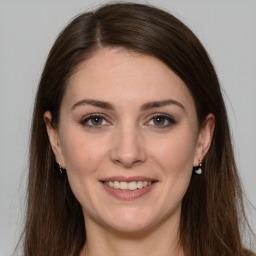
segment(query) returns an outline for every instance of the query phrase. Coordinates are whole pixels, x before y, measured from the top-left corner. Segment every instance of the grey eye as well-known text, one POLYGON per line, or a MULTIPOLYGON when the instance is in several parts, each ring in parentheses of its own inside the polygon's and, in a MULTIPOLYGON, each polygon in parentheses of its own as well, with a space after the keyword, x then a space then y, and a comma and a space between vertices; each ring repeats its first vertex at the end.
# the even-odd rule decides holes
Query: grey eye
POLYGON ((102 125, 103 121, 103 118, 99 116, 94 116, 96 117, 90 117, 92 118, 88 121, 91 122, 91 125, 97 125, 95 126, 100 125, 102 125))

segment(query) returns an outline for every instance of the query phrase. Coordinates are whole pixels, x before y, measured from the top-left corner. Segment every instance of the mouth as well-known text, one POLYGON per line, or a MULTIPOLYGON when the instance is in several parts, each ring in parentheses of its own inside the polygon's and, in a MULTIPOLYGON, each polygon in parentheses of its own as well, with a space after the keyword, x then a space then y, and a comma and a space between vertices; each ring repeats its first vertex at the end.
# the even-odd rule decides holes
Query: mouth
POLYGON ((112 177, 100 181, 107 192, 113 196, 119 199, 128 200, 136 199, 146 194, 152 190, 157 181, 149 178, 141 177, 112 177))
POLYGON ((141 189, 145 187, 149 186, 154 182, 148 181, 134 181, 130 182, 118 181, 103 181, 104 184, 109 187, 122 190, 128 190, 133 191, 139 189, 141 189))

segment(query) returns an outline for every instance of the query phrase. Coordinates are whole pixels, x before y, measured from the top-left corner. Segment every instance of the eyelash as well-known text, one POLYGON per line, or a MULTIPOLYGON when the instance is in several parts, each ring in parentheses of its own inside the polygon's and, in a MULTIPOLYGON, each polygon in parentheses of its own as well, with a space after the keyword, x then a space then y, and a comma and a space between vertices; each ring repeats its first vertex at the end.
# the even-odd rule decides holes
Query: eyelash
POLYGON ((80 123, 84 126, 88 126, 86 127, 93 129, 97 129, 101 128, 101 127, 106 125, 107 124, 101 125, 103 124, 97 125, 90 124, 87 122, 91 121, 92 123, 93 118, 99 118, 103 120, 103 122, 105 122, 110 123, 105 119, 107 118, 103 115, 98 113, 99 114, 95 113, 97 114, 92 114, 86 117, 83 120, 82 119, 80 123))
MULTIPOLYGON (((98 129, 104 126, 109 125, 107 124, 98 124, 100 125, 89 124, 89 121, 92 122, 93 118, 100 118, 102 121, 103 122, 109 123, 106 118, 105 115, 98 113, 94 114, 92 114, 86 117, 80 122, 82 125, 87 127, 91 129, 98 129)), ((168 122, 168 124, 160 125, 153 124, 152 127, 155 128, 164 129, 162 128, 167 128, 177 123, 174 118, 168 115, 158 113, 151 117, 150 120, 146 122, 146 125, 151 126, 149 123, 155 119, 159 118, 163 118, 165 123, 167 120, 168 122)))
POLYGON ((147 124, 154 120, 155 119, 159 118, 163 118, 165 123, 167 120, 168 122, 168 124, 160 125, 155 125, 157 124, 152 125, 154 129, 155 127, 158 128, 162 129, 167 128, 177 123, 174 118, 168 115, 163 114, 159 113, 157 114, 156 114, 152 117, 151 118, 147 123, 147 124))

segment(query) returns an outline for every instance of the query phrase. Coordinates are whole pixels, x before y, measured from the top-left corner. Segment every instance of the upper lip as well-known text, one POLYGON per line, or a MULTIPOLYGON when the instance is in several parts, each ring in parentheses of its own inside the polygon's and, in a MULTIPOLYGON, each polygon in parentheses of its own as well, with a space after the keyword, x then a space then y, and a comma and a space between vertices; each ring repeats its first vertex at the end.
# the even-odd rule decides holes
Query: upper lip
POLYGON ((126 182, 139 181, 147 181, 149 182, 158 181, 155 179, 143 176, 133 176, 129 177, 121 176, 113 176, 109 177, 99 180, 103 182, 112 181, 126 182))

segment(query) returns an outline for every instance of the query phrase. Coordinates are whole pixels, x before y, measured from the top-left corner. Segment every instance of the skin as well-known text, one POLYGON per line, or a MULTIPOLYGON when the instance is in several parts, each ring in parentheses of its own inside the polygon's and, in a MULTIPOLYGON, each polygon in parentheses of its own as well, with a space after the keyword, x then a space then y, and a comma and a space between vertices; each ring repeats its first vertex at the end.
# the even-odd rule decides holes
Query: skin
POLYGON ((70 79, 61 106, 59 127, 55 130, 51 125, 51 113, 47 111, 44 117, 51 145, 57 161, 67 170, 67 174, 71 187, 83 210, 87 235, 87 241, 81 255, 184 255, 178 243, 180 216, 182 199, 188 187, 191 177, 193 166, 197 166, 204 157, 210 146, 214 125, 214 116, 209 113, 202 127, 198 127, 197 118, 194 101, 183 81, 164 64, 159 60, 149 56, 141 55, 116 48, 108 49, 104 48, 99 50, 89 59, 79 65, 70 79), (127 200, 117 198, 107 192, 100 181, 112 176, 121 176, 125 177, 144 176, 155 180, 153 188, 147 193, 135 199, 127 200), (106 102, 111 105, 110 109, 104 105, 96 106, 81 100, 93 100, 106 102), (160 102, 169 100, 173 103, 162 106, 149 105, 148 102, 160 102), (90 114, 101 114, 98 118, 90 119, 90 114), (156 114, 163 115, 157 120, 156 114))

